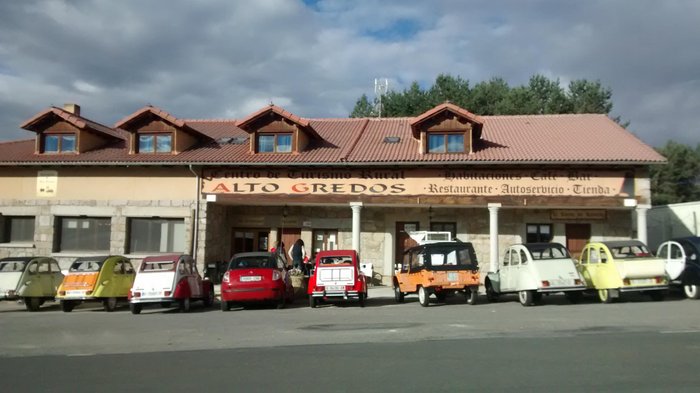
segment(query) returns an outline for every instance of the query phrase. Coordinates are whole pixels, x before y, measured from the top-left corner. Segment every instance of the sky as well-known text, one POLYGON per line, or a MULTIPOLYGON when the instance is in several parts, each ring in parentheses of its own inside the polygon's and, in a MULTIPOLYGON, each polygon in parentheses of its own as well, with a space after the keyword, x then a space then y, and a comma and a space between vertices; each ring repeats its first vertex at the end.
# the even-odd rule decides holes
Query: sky
POLYGON ((700 142, 700 0, 529 0, 353 0, 26 0, 0 2, 0 140, 29 139, 35 135, 18 126, 50 106, 78 103, 85 117, 109 126, 147 104, 155 105, 179 118, 242 118, 272 102, 304 118, 347 117, 362 93, 374 98, 374 78, 388 78, 390 89, 401 91, 414 81, 428 88, 440 73, 467 78, 471 85, 500 76, 512 86, 525 84, 534 73, 559 80, 564 88, 572 79, 598 80, 612 91, 613 111, 609 114, 630 122, 628 129, 649 145, 660 147, 670 140, 695 146, 700 142))

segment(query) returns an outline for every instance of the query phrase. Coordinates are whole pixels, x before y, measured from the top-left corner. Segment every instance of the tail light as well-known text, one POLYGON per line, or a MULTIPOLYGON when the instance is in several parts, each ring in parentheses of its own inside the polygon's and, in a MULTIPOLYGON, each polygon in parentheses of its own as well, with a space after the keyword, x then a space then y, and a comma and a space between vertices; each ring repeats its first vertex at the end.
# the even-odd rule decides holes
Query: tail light
POLYGON ((64 296, 65 296, 66 292, 67 291, 61 290, 63 291, 59 291, 59 295, 64 296))
POLYGON ((170 290, 166 290, 165 292, 164 290, 164 296, 166 297, 170 296, 172 292, 170 290))
POLYGON ((630 279, 624 279, 623 282, 624 285, 630 285, 631 283, 630 279))
POLYGON ((138 298, 142 297, 141 296, 141 292, 133 292, 133 297, 138 298))
POLYGON ((660 276, 659 276, 657 277, 656 278, 656 283, 660 284, 665 283, 665 278, 660 276))
POLYGON ((544 281, 541 281, 543 287, 548 287, 550 286, 550 282, 546 280, 542 280, 544 281))
POLYGON ((272 276, 272 280, 280 280, 282 277, 280 272, 276 270, 274 270, 272 276))
POLYGON ((87 291, 86 290, 86 295, 90 295, 94 292, 91 290, 87 291))
POLYGON ((575 285, 583 285, 583 284, 582 280, 578 279, 575 279, 574 282, 575 285))
POLYGON ((222 278, 222 283, 229 283, 230 281, 229 271, 226 271, 222 278))

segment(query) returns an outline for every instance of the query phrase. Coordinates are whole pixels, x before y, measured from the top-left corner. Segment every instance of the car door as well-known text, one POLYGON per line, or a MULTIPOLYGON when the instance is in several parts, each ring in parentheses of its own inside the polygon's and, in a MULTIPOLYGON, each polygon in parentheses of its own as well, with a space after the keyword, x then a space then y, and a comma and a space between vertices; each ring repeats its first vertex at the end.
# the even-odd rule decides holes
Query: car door
POLYGON ((193 259, 191 258, 186 258, 186 262, 188 282, 190 287, 191 297, 196 298, 202 298, 202 289, 201 280, 196 272, 193 259))
POLYGON ((684 271, 686 262, 686 255, 684 249, 678 242, 672 241, 667 241, 660 245, 656 253, 657 257, 665 259, 665 269, 667 274, 671 280, 677 280, 684 271))
POLYGON ((500 292, 506 292, 514 290, 510 279, 511 275, 511 268, 510 264, 511 258, 511 249, 508 249, 505 254, 501 265, 499 269, 500 288, 500 292))
POLYGON ((596 283, 594 279, 594 275, 597 271, 597 266, 600 262, 599 253, 591 246, 584 248, 584 249, 581 255, 581 259, 580 264, 581 274, 586 282, 587 287, 595 287, 596 283))
POLYGON ((40 260, 38 267, 37 278, 39 282, 38 285, 33 292, 36 294, 32 296, 51 296, 53 288, 53 279, 50 267, 50 262, 48 259, 40 260))
POLYGON ((63 280, 64 276, 57 261, 51 259, 50 263, 51 277, 52 285, 51 292, 46 296, 55 296, 58 289, 63 280))

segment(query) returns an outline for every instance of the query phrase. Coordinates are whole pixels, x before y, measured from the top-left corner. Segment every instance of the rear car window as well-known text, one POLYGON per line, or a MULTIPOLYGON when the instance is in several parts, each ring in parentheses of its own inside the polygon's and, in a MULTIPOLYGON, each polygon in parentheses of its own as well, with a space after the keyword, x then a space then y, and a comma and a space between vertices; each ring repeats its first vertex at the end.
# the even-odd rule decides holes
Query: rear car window
POLYGON ((69 270, 71 272, 99 272, 103 261, 93 260, 82 260, 80 261, 75 261, 71 266, 69 270))
POLYGON ((231 261, 229 265, 229 269, 256 268, 273 268, 277 266, 274 259, 267 256, 249 256, 247 257, 239 257, 235 258, 231 261))
POLYGON ((320 262, 321 265, 329 265, 348 264, 352 264, 353 259, 352 256, 348 255, 346 256, 329 256, 321 257, 320 262))
POLYGON ((141 271, 148 272, 174 271, 176 265, 174 261, 150 261, 146 262, 142 262, 141 267, 141 271))
POLYGON ((2 261, 4 262, 0 262, 0 272, 23 272, 25 267, 27 263, 26 261, 2 261))
POLYGON ((609 249, 613 257, 617 259, 624 259, 643 258, 652 256, 652 255, 645 246, 641 245, 633 244, 635 245, 627 245, 614 247, 610 247, 609 249))
POLYGON ((566 258, 570 258, 570 255, 567 249, 561 245, 557 244, 548 244, 544 245, 528 245, 527 247, 529 250, 533 260, 560 259, 566 258))

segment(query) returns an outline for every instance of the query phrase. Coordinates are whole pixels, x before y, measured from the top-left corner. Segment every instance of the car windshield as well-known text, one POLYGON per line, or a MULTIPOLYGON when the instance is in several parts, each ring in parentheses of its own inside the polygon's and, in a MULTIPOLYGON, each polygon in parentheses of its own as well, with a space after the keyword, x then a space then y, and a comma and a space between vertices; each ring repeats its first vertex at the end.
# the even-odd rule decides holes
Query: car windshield
POLYGON ((69 270, 71 272, 98 272, 100 269, 103 262, 102 260, 79 260, 74 262, 71 266, 69 270))
POLYGON ((624 245, 609 247, 610 251, 614 259, 624 259, 643 258, 653 256, 644 245, 640 244, 631 244, 629 245, 624 245))
POLYGON ((528 245, 526 246, 530 252, 533 260, 559 259, 566 258, 570 258, 570 255, 567 249, 563 246, 559 244, 551 243, 553 244, 546 244, 528 245))
POLYGON ((274 259, 268 256, 242 256, 240 257, 234 257, 234 258, 229 265, 229 269, 256 268, 271 268, 275 267, 275 263, 274 259))
POLYGON ((0 262, 0 272, 4 273, 5 272, 20 272, 24 271, 24 269, 27 263, 26 261, 2 261, 4 262, 0 262))
POLYGON ((325 256, 321 257, 319 263, 322 265, 329 265, 348 264, 352 264, 353 258, 351 255, 347 255, 343 256, 325 256))
POLYGON ((141 264, 141 271, 148 272, 175 271, 176 262, 171 260, 166 261, 146 261, 141 264))

